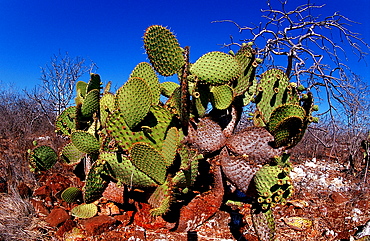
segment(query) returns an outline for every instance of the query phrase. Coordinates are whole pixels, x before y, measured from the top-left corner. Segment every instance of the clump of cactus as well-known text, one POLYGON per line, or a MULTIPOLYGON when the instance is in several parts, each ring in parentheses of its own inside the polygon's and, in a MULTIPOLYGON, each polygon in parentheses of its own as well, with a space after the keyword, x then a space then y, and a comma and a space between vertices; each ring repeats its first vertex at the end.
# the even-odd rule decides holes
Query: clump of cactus
MULTIPOLYGON (((149 27, 144 33, 144 44, 150 63, 139 63, 134 69, 125 84, 114 93, 110 92, 110 82, 103 90, 100 75, 92 74, 89 82, 78 81, 76 85, 75 105, 64 110, 56 119, 56 131, 70 140, 59 154, 59 158, 65 165, 74 165, 84 161, 86 168, 85 185, 83 189, 84 204, 73 211, 76 216, 89 217, 95 213, 95 206, 85 206, 100 198, 110 180, 126 186, 151 190, 148 201, 152 206, 151 215, 162 215, 168 212, 176 201, 191 193, 199 175, 199 165, 209 162, 212 169, 218 170, 215 166, 221 165, 222 170, 228 181, 246 193, 250 182, 253 178, 258 192, 256 213, 254 217, 256 226, 264 226, 268 233, 268 240, 274 236, 274 224, 271 209, 274 205, 285 202, 291 195, 293 190, 289 175, 290 170, 289 155, 283 152, 299 143, 311 121, 317 121, 311 116, 314 110, 312 94, 289 80, 283 71, 278 69, 270 69, 257 78, 256 70, 261 60, 256 58, 252 43, 244 44, 235 54, 216 51, 204 54, 194 63, 189 62, 190 49, 186 47, 182 48, 173 33, 165 27, 155 25, 149 27), (236 129, 243 111, 243 106, 256 104, 256 110, 253 114, 254 125, 236 133, 236 129), (158 75, 165 76, 177 75, 178 82, 159 82, 158 75)), ((32 166, 41 170, 49 169, 54 163, 54 153, 45 147, 39 147, 31 151, 30 158, 32 166)), ((79 195, 79 189, 74 188, 64 191, 63 196, 70 202, 79 195)), ((219 187, 223 180, 217 180, 218 191, 224 189, 219 187)), ((206 197, 207 193, 202 193, 198 201, 206 197)), ((222 175, 214 174, 220 179, 222 175)), ((196 204, 190 202, 189 207, 196 204)))

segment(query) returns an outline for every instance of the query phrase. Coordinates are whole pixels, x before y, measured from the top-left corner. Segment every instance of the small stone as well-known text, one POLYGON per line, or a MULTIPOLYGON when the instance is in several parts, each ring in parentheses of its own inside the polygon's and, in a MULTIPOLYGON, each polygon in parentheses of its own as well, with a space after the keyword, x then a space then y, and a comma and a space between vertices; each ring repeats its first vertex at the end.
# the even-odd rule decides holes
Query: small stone
POLYGON ((36 212, 39 216, 45 216, 49 215, 50 212, 49 211, 46 207, 43 202, 38 200, 32 199, 30 201, 36 212))
POLYGON ((345 203, 349 201, 347 197, 346 197, 341 193, 337 192, 333 192, 330 196, 331 199, 336 205, 345 203))
POLYGON ((0 193, 7 193, 7 181, 4 179, 0 177, 0 193))
POLYGON ((118 206, 113 203, 108 203, 107 206, 109 207, 111 215, 116 215, 120 214, 120 210, 118 206))
POLYGON ((31 196, 32 194, 32 190, 23 182, 21 182, 17 187, 19 193, 22 198, 26 198, 31 196))
POLYGON ((123 204, 124 202, 124 187, 118 187, 116 183, 112 182, 110 182, 105 190, 102 195, 107 199, 114 202, 123 204))
POLYGON ((97 216, 86 220, 81 224, 85 227, 84 228, 89 235, 98 235, 102 233, 108 229, 110 227, 116 223, 116 219, 113 218, 106 215, 100 215, 102 216, 97 216))
POLYGON ((60 237, 63 237, 64 233, 71 231, 76 225, 77 224, 73 221, 69 219, 67 220, 62 224, 58 230, 57 229, 56 235, 60 237))
POLYGON ((40 187, 33 192, 33 196, 37 196, 43 199, 44 199, 49 196, 51 195, 51 191, 49 187, 47 186, 42 186, 40 187))
POLYGON ((122 213, 124 214, 114 216, 115 219, 120 222, 125 226, 129 224, 132 220, 134 213, 133 211, 128 211, 126 212, 122 213))
POLYGON ((56 227, 62 223, 69 219, 71 219, 71 217, 64 209, 60 208, 54 208, 46 218, 45 221, 52 227, 56 227))

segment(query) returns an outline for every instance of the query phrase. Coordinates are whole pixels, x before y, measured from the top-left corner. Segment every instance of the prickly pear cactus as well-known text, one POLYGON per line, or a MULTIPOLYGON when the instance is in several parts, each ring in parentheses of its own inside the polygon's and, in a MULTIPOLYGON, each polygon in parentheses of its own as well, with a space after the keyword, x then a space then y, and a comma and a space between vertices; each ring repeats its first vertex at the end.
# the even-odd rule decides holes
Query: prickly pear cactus
MULTIPOLYGON (((243 192, 248 192, 250 183, 255 183, 257 191, 256 205, 252 214, 255 227, 261 240, 273 240, 275 227, 272 208, 276 205, 285 203, 292 193, 292 185, 289 175, 290 170, 289 155, 283 153, 298 143, 302 138, 309 124, 318 120, 311 115, 316 110, 311 93, 291 82, 282 70, 271 69, 256 77, 257 68, 261 61, 252 47, 253 43, 243 44, 236 54, 217 51, 206 53, 190 64, 190 47, 182 47, 174 34, 164 26, 154 25, 146 29, 144 36, 144 46, 150 63, 142 62, 136 66, 124 84, 114 93, 110 91, 110 82, 104 89, 99 74, 91 74, 89 82, 76 82, 76 105, 69 107, 58 116, 56 122, 56 132, 71 140, 61 150, 59 157, 63 165, 74 166, 83 163, 85 167, 84 173, 83 203, 72 210, 73 215, 85 219, 96 214, 96 206, 91 203, 99 199, 111 180, 130 189, 137 188, 149 193, 147 202, 153 207, 150 212, 153 216, 162 215, 175 208, 181 207, 179 228, 190 231, 214 213, 221 206, 224 191, 222 178, 226 177, 230 183, 243 192), (236 131, 245 105, 256 105, 252 126, 236 131), (168 76, 177 75, 178 82, 159 82, 158 76, 168 76), (206 216, 196 211, 203 199, 206 206, 201 206, 199 210, 208 211, 206 216), (213 183, 205 184, 200 180, 213 179, 213 183), (217 197, 217 204, 211 202, 217 197), (192 223, 190 228, 186 223, 192 223)), ((41 171, 52 168, 58 156, 50 147, 39 147, 30 152, 30 162, 32 167, 41 171)), ((61 194, 66 201, 73 202, 79 194, 79 189, 69 188, 61 194)))

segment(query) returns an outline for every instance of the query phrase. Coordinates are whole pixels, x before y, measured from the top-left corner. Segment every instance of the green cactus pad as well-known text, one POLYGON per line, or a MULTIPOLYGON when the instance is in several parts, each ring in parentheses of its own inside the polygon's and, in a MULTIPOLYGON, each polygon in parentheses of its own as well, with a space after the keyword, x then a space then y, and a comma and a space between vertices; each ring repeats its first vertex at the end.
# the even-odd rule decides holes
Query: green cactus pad
POLYGON ((145 62, 141 62, 135 67, 130 76, 130 78, 136 77, 140 78, 144 80, 148 86, 150 90, 152 98, 151 104, 153 105, 157 105, 158 104, 161 92, 159 85, 158 77, 150 64, 145 62))
POLYGON ((115 109, 115 96, 111 93, 104 93, 100 100, 100 121, 102 126, 105 126, 106 121, 109 114, 113 112, 115 109))
POLYGON ((76 121, 75 123, 76 117, 76 111, 77 111, 75 106, 71 106, 66 109, 57 117, 55 125, 56 131, 64 136, 70 136, 71 132, 75 130, 76 126, 76 121))
POLYGON ((95 89, 100 91, 101 85, 102 84, 101 81, 100 76, 97 74, 91 73, 90 76, 90 80, 87 87, 86 93, 89 93, 90 91, 95 89))
POLYGON ((85 155, 85 153, 78 150, 72 143, 69 143, 65 145, 60 153, 60 159, 64 164, 74 166, 72 165, 77 165, 85 155))
POLYGON ((304 133, 304 126, 305 110, 301 106, 293 104, 286 104, 278 107, 271 113, 270 120, 267 124, 267 128, 272 135, 273 135, 275 139, 275 143, 277 147, 282 146, 286 146, 291 147, 298 143, 303 136, 301 133, 303 131, 304 133))
POLYGON ((88 84, 86 82, 82 81, 78 81, 76 84, 76 96, 75 100, 76 106, 77 106, 82 104, 84 99, 86 95, 87 87, 88 84))
POLYGON ((284 167, 277 165, 273 165, 267 164, 257 171, 254 177, 256 188, 258 195, 258 201, 263 210, 266 210, 274 206, 278 203, 286 203, 286 199, 292 195, 292 182, 289 175, 290 169, 289 165, 284 167))
POLYGON ((227 109, 231 104, 233 100, 233 90, 230 86, 226 85, 219 85, 221 86, 216 86, 211 89, 212 97, 211 99, 212 101, 213 106, 217 109, 222 110, 227 109))
POLYGON ((181 158, 181 164, 180 169, 173 178, 172 181, 177 187, 188 187, 193 185, 199 173, 198 172, 198 168, 199 160, 203 159, 204 157, 203 155, 198 153, 195 149, 191 149, 185 145, 181 144, 178 149, 178 152, 181 158))
POLYGON ((194 115, 201 118, 205 116, 207 112, 208 105, 210 98, 211 95, 209 85, 202 84, 198 84, 197 87, 192 93, 195 109, 196 113, 195 111, 194 115))
POLYGON ((171 197, 172 192, 168 182, 166 182, 160 186, 159 185, 150 197, 148 201, 151 206, 154 208, 150 210, 151 215, 153 216, 157 216, 162 215, 168 212, 171 203, 172 195, 171 197))
POLYGON ((117 92, 116 97, 116 107, 121 110, 121 112, 124 117, 125 121, 130 129, 133 129, 138 123, 142 121, 149 111, 153 98, 151 94, 151 90, 143 79, 137 77, 133 77, 128 80, 117 92))
POLYGON ((85 219, 93 217, 97 214, 98 210, 97 206, 95 204, 91 203, 89 204, 82 204, 73 208, 71 211, 72 215, 79 218, 85 219))
POLYGON ((147 175, 134 166, 128 157, 117 153, 109 152, 102 152, 98 158, 107 163, 109 167, 109 172, 113 178, 122 183, 130 187, 134 186, 137 187, 154 187, 159 185, 147 175))
POLYGON ((234 88, 234 92, 235 96, 238 96, 243 94, 247 91, 250 86, 252 86, 255 78, 255 71, 258 64, 255 60, 255 50, 254 50, 248 45, 243 45, 238 51, 235 56, 235 58, 241 67, 242 72, 240 77, 237 79, 236 84, 234 88))
POLYGON ((169 82, 164 82, 160 84, 160 88, 161 92, 162 95, 168 98, 174 93, 175 89, 180 87, 180 85, 176 83, 168 81, 169 82))
POLYGON ((241 70, 240 66, 236 60, 231 56, 225 53, 221 52, 209 52, 201 57, 191 66, 190 70, 191 74, 196 75, 198 78, 200 80, 213 85, 222 84, 226 84, 228 81, 236 79, 241 74, 241 70))
POLYGON ((29 158, 29 160, 31 167, 33 171, 43 171, 52 168, 57 161, 58 159, 58 155, 51 147, 43 145, 38 147, 37 147, 31 151, 29 158))
POLYGON ((177 148, 180 142, 180 138, 178 129, 176 127, 172 127, 167 132, 165 140, 163 141, 162 152, 161 151, 163 158, 164 156, 164 162, 166 166, 170 166, 172 164, 174 159, 175 159, 176 153, 177 148))
POLYGON ((79 188, 75 187, 70 187, 66 189, 61 193, 61 196, 62 200, 68 203, 73 203, 77 201, 81 198, 82 200, 82 192, 79 188))
POLYGON ((132 130, 128 128, 124 121, 123 116, 120 111, 116 111, 111 114, 108 119, 107 126, 107 131, 109 135, 113 137, 123 149, 128 150, 134 142, 145 142, 151 145, 159 151, 163 150, 162 149, 162 144, 166 134, 166 131, 171 127, 172 123, 172 116, 170 112, 166 109, 162 107, 158 106, 153 106, 150 110, 150 112, 144 120, 140 124, 140 126, 132 130), (148 126, 151 130, 149 133, 147 130, 148 126), (147 127, 142 129, 142 126, 147 127))
POLYGON ((94 202, 95 201, 99 199, 106 188, 108 184, 108 181, 104 178, 104 174, 106 176, 109 174, 107 170, 105 161, 101 159, 98 159, 98 160, 94 162, 90 169, 86 178, 85 185, 83 189, 84 191, 84 199, 86 203, 94 202))
POLYGON ((183 55, 183 50, 180 46, 177 39, 171 31, 166 28, 158 25, 154 25, 147 28, 144 35, 144 45, 149 59, 155 70, 160 74, 164 76, 170 76, 178 73, 185 63, 183 55))
POLYGON ((279 106, 286 103, 291 103, 289 102, 290 96, 288 95, 289 89, 287 88, 289 85, 289 79, 283 71, 279 69, 270 69, 263 73, 261 77, 260 81, 257 87, 257 94, 255 100, 258 109, 265 124, 268 122, 271 114, 274 109, 279 106))
POLYGON ((157 182, 157 183, 162 184, 164 183, 166 177, 166 173, 168 165, 165 163, 164 158, 160 153, 147 143, 138 142, 133 145, 130 151, 131 159, 132 162, 137 168, 157 182))
POLYGON ((173 114, 180 115, 181 107, 181 91, 180 87, 179 87, 175 89, 170 97, 167 101, 165 105, 166 105, 167 109, 169 109, 173 114))
POLYGON ((71 140, 74 146, 80 151, 88 154, 90 153, 94 153, 98 151, 100 147, 99 141, 91 134, 85 131, 79 130, 75 131, 71 134, 71 140))
POLYGON ((89 93, 88 92, 81 107, 81 111, 82 117, 90 117, 96 112, 99 110, 99 106, 100 90, 96 89, 92 89, 89 93))

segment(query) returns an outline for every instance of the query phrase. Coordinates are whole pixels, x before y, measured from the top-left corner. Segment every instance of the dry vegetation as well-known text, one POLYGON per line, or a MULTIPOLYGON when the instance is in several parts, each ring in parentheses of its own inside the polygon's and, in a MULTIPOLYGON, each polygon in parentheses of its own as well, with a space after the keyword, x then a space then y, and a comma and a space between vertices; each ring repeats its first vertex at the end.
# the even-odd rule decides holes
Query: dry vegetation
MULTIPOLYGON (((356 227, 364 224, 370 217, 367 209, 370 204, 367 196, 369 180, 364 180, 366 163, 364 163, 363 152, 360 148, 360 141, 368 137, 365 129, 354 132, 354 128, 342 125, 343 129, 332 123, 324 123, 313 126, 307 133, 303 141, 292 150, 294 160, 293 164, 297 175, 295 180, 296 190, 294 199, 305 201, 310 205, 302 210, 291 205, 276 208, 275 212, 278 222, 278 234, 281 240, 345 240, 356 231, 356 227), (284 224, 284 218, 297 215, 315 220, 315 226, 308 231, 298 231, 291 229, 284 224), (325 186, 320 182, 324 176, 327 180, 341 179, 343 185, 339 187, 325 186), (343 195, 348 202, 344 205, 336 203, 342 201, 332 197, 334 192, 343 195), (306 173, 303 177, 296 171, 300 169, 306 173), (322 215, 323 210, 327 210, 325 216, 322 215), (312 162, 312 158, 316 158, 317 162, 312 162), (327 232, 334 232, 333 236, 327 232), (359 210, 357 214, 352 211, 359 210)), ((0 194, 0 240, 53 240, 53 234, 56 230, 47 226, 43 218, 38 215, 30 203, 31 192, 40 186, 39 180, 29 171, 26 156, 27 149, 32 148, 32 140, 37 140, 41 144, 48 144, 57 149, 63 140, 56 136, 48 120, 35 102, 29 98, 9 89, 0 93, 0 117, 1 121, 0 132, 0 184, 3 188, 0 194)), ((246 221, 246 226, 239 231, 246 237, 253 237, 246 221)), ((63 173, 62 165, 56 165, 50 173, 63 173)), ((224 228, 230 233, 228 222, 216 220, 224 228)), ((215 217, 230 218, 228 213, 218 213, 215 217)), ((200 229, 197 234, 207 235, 206 231, 200 229)), ((198 240, 209 240, 203 237, 198 240)))

